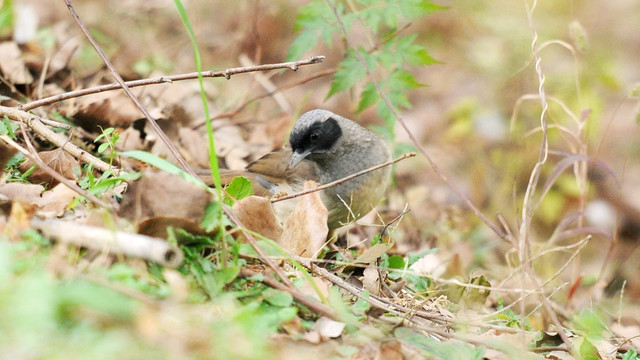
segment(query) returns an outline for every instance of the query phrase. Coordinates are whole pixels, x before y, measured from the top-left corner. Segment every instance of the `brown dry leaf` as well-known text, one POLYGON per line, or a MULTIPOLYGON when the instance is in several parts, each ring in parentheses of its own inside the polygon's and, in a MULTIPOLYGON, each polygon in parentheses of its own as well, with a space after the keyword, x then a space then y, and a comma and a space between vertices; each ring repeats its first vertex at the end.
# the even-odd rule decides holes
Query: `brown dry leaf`
POLYGON ((308 342, 312 344, 319 344, 322 340, 322 338, 319 332, 314 330, 311 330, 304 334, 303 339, 308 342))
POLYGON ((9 200, 14 201, 21 201, 30 204, 38 204, 41 199, 41 195, 44 190, 44 187, 40 185, 29 184, 23 183, 8 183, 0 186, 0 194, 6 196, 9 200))
POLYGON ((216 127, 214 134, 216 145, 216 151, 219 157, 225 158, 229 152, 236 148, 241 147, 246 147, 246 143, 242 135, 241 130, 237 126, 227 125, 222 124, 216 127))
POLYGON ((374 262, 391 248, 395 244, 391 243, 378 243, 363 252, 354 262, 364 264, 369 264, 374 262))
POLYGON ((139 180, 130 182, 128 190, 124 194, 119 214, 129 219, 133 219, 138 222, 151 217, 160 216, 191 219, 198 222, 203 218, 205 206, 211 201, 211 194, 205 190, 177 176, 155 169, 146 169, 139 180))
POLYGON ((272 240, 277 240, 281 237, 283 229, 277 219, 273 206, 268 198, 256 196, 250 196, 236 201, 232 208, 233 213, 244 226, 248 229, 256 232, 272 240))
POLYGON ((365 268, 363 276, 363 285, 364 289, 374 295, 380 295, 380 280, 379 273, 377 267, 371 264, 365 268))
POLYGON ((402 353, 402 343, 396 340, 392 340, 382 344, 380 347, 380 359, 391 360, 404 360, 404 357, 402 353))
POLYGON ((64 212, 67 206, 79 195, 64 184, 58 184, 51 190, 43 192, 41 200, 38 204, 40 208, 41 212, 50 212, 57 216, 61 216, 64 212))
POLYGON ((631 345, 636 349, 640 349, 640 326, 636 325, 623 325, 617 322, 613 322, 609 327, 609 328, 614 334, 623 339, 629 339, 631 345))
POLYGON ((13 84, 29 84, 33 82, 33 78, 26 66, 22 57, 22 53, 18 46, 15 42, 11 41, 0 43, 0 62, 0 70, 6 79, 13 84))
POLYGON ((0 142, 0 176, 2 176, 7 163, 12 158, 16 151, 16 150, 12 148, 3 142, 0 142))
POLYGON ((75 36, 66 41, 62 46, 53 56, 49 64, 47 73, 47 77, 51 76, 68 67, 68 65, 72 57, 80 46, 82 42, 82 36, 75 36))
MULTIPOLYGON (((315 299, 319 301, 322 301, 318 294, 316 290, 317 289, 325 299, 329 297, 329 290, 332 284, 331 282, 323 278, 319 277, 311 277, 311 281, 315 284, 311 284, 310 281, 304 281, 299 289, 303 294, 307 296, 315 299)), ((301 273, 299 273, 300 278, 303 278, 301 273)))
MULTIPOLYGON (((89 97, 78 98, 76 108, 69 113, 67 111, 62 115, 73 117, 76 123, 89 131, 99 132, 99 126, 106 127, 126 127, 134 121, 143 117, 140 111, 128 97, 122 92, 114 92, 97 93, 89 97)), ((132 92, 139 97, 141 91, 137 88, 132 89, 132 92)))
POLYGON ((16 241, 20 238, 20 234, 25 230, 31 228, 30 220, 35 212, 35 206, 19 201, 14 201, 12 204, 8 220, 2 232, 10 239, 16 241))
MULTIPOLYGON (((80 166, 79 162, 72 156, 60 149, 54 149, 56 150, 44 151, 39 152, 38 155, 44 163, 66 178, 71 180, 75 180, 74 168, 79 168, 80 166)), ((52 188, 58 184, 59 182, 46 171, 40 168, 36 168, 28 178, 32 183, 45 184, 48 188, 52 188)), ((36 163, 28 159, 19 166, 20 172, 25 172, 36 163)))
POLYGON ((132 126, 129 127, 120 132, 120 138, 116 146, 119 151, 124 151, 145 149, 146 145, 141 136, 141 132, 132 126))
POLYGON ((240 169, 245 167, 249 163, 245 159, 250 153, 246 148, 240 147, 236 147, 227 153, 225 158, 225 162, 230 169, 240 169))
POLYGON ((209 168, 209 158, 208 143, 205 136, 201 133, 187 127, 182 127, 178 130, 181 146, 184 151, 181 151, 188 163, 199 168, 209 168))
MULTIPOLYGON (((328 216, 328 212, 320 197, 319 191, 300 197, 290 217, 285 220, 283 232, 282 236, 279 242, 280 245, 298 255, 303 255, 308 257, 315 256, 320 249, 324 246, 328 233, 328 228, 327 224, 328 216)), ((306 181, 303 187, 305 190, 314 188, 318 185, 312 181, 306 181)))

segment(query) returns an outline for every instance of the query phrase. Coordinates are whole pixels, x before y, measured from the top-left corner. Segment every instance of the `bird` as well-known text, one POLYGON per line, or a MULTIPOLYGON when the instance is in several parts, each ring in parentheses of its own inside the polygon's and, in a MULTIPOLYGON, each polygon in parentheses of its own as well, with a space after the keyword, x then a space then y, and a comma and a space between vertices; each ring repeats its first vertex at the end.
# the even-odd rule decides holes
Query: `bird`
MULTIPOLYGON (((375 134, 353 121, 325 109, 315 109, 302 114, 295 123, 291 131, 288 144, 265 155, 249 164, 242 170, 226 170, 221 172, 222 182, 227 183, 237 176, 243 176, 250 180, 255 195, 271 197, 301 191, 305 181, 312 180, 319 184, 326 184, 391 160, 391 152, 385 141, 375 134)), ((367 214, 382 198, 391 181, 391 168, 386 166, 326 189, 319 195, 328 212, 327 224, 330 232, 367 214)), ((275 204, 287 203, 275 208, 280 217, 293 210, 296 199, 290 199, 275 204)))

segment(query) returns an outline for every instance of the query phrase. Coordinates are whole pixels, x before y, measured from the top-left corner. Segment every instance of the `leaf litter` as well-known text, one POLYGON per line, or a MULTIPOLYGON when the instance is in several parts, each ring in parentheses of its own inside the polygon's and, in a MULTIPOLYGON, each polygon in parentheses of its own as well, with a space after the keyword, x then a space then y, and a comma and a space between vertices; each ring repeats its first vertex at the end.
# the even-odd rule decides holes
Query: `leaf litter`
MULTIPOLYGON (((62 250, 66 257, 51 257, 50 272, 58 279, 76 284, 87 279, 109 291, 110 296, 123 296, 138 300, 138 309, 124 321, 92 302, 96 300, 83 294, 69 300, 54 294, 50 305, 41 305, 46 312, 62 308, 63 319, 75 325, 91 318, 109 333, 122 328, 135 338, 147 341, 141 348, 161 347, 173 358, 215 355, 219 358, 259 358, 280 345, 283 357, 299 338, 314 346, 306 352, 346 358, 457 358, 456 350, 468 358, 502 359, 508 354, 531 355, 526 350, 538 328, 508 310, 500 310, 507 303, 517 303, 524 277, 500 285, 514 291, 500 296, 486 290, 496 286, 501 276, 471 274, 478 256, 496 256, 473 247, 458 246, 461 239, 479 236, 463 229, 470 221, 459 218, 459 209, 439 187, 416 186, 391 190, 388 208, 380 209, 385 220, 390 221, 408 202, 419 214, 409 214, 393 236, 395 242, 369 244, 380 228, 351 225, 347 230, 351 251, 326 255, 323 267, 350 271, 343 281, 360 285, 359 297, 343 292, 344 304, 332 304, 339 320, 319 316, 307 308, 273 294, 259 278, 242 278, 231 266, 218 268, 226 250, 236 255, 245 266, 258 266, 256 255, 239 236, 229 239, 228 249, 221 249, 219 234, 202 231, 206 205, 212 198, 211 194, 176 175, 170 175, 125 158, 115 158, 114 165, 142 172, 141 178, 111 189, 108 194, 121 203, 117 220, 78 200, 79 196, 38 168, 20 182, 4 173, 0 186, 0 194, 4 196, 0 229, 13 243, 38 244, 37 235, 19 235, 15 228, 29 229, 32 215, 48 218, 62 217, 80 223, 95 222, 108 229, 128 228, 172 242, 193 244, 186 255, 189 266, 171 270, 147 263, 141 272, 106 276, 114 268, 94 260, 93 268, 82 261, 89 255, 69 248, 62 250), (476 322, 488 310, 502 311, 490 321, 501 326, 481 333, 461 332, 472 339, 449 339, 445 335, 476 322), (400 306, 408 309, 401 315, 423 310, 419 322, 403 321, 397 312, 400 306), (438 243, 438 253, 425 253, 425 233, 438 243), (371 299, 383 299, 384 312, 373 313, 374 305, 361 305, 371 299), (494 344, 500 344, 484 350, 468 344, 494 344), (405 280, 395 293, 383 290, 405 280), (437 282, 443 278, 457 280, 445 286, 437 282), (452 320, 469 316, 469 324, 452 320), (354 323, 353 314, 366 314, 359 318, 354 323), (369 309, 359 313, 358 306, 369 309), (215 291, 221 298, 211 298, 215 291)), ((6 41, 1 43, 0 70, 15 94, 16 86, 32 86, 47 66, 41 94, 45 96, 111 81, 108 74, 85 68, 74 76, 79 55, 83 50, 79 37, 57 36, 54 55, 48 59, 41 52, 6 41)), ((37 112, 48 117, 59 116, 73 121, 86 134, 97 136, 103 128, 114 127, 122 135, 116 150, 145 150, 174 162, 165 147, 122 92, 113 91, 58 103, 37 112)), ((294 114, 281 115, 279 105, 268 98, 231 117, 214 120, 214 137, 222 165, 236 170, 285 143, 294 114)), ((209 167, 198 91, 194 84, 176 83, 133 89, 192 167, 200 169, 209 167)), ((278 242, 284 248, 306 257, 322 252, 326 238, 326 210, 315 193, 301 197, 295 216, 281 223, 272 216, 271 205, 265 198, 249 197, 236 201, 232 211, 248 229, 278 242)), ((329 289, 343 285, 296 266, 286 255, 260 242, 291 276, 305 295, 324 303, 331 295, 329 289)), ((49 150, 42 141, 39 155, 50 166, 70 180, 88 179, 89 189, 100 191, 100 174, 59 149, 49 150)), ((247 98, 246 81, 259 88, 249 77, 208 90, 210 98, 228 96, 227 100, 247 98)), ((637 338, 637 326, 613 325, 619 339, 637 338)), ((602 359, 615 352, 610 341, 591 341, 602 359)), ((136 261, 103 252, 104 256, 133 269, 136 261)), ((95 152, 90 137, 69 137, 90 152, 95 152)), ((548 351, 546 358, 571 358, 565 350, 548 351)), ((38 279, 38 265, 24 272, 26 280, 38 279)), ((313 87, 307 87, 309 104, 321 97, 313 87)), ((228 110, 221 100, 214 102, 214 113, 228 110)), ((17 169, 23 173, 34 165, 25 160, 17 169)), ((527 311, 535 311, 536 301, 523 301, 527 311)), ((232 34, 239 39, 246 28, 239 25, 232 34)), ((414 176, 405 168, 396 177, 414 176)), ((0 257, 14 251, 2 246, 0 257)), ((118 346, 141 349, 125 341, 118 346)), ((51 251, 48 245, 38 245, 45 254, 51 251)), ((2 105, 15 104, 16 98, 2 101, 2 105)), ((42 352, 56 351, 45 343, 42 352)), ((26 266, 18 263, 23 253, 10 266, 26 266)), ((44 294, 31 290, 29 298, 44 294)), ((369 224, 378 223, 374 216, 369 216, 369 224)), ((587 345, 575 343, 588 354, 587 345)), ((26 314, 19 321, 33 321, 26 314)), ((91 328, 95 337, 102 330, 91 328)), ((21 275, 9 272, 12 280, 21 275)))

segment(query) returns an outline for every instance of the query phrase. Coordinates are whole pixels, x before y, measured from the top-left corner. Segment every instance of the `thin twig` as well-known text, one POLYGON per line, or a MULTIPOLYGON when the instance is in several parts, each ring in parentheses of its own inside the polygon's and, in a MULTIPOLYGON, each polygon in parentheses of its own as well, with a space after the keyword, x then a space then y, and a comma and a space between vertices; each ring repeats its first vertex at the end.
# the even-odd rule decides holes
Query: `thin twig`
POLYGON ((405 153, 396 159, 377 165, 329 183, 321 185, 312 189, 302 191, 284 196, 271 199, 271 203, 275 203, 280 201, 287 200, 330 188, 341 184, 354 178, 361 176, 365 174, 396 163, 407 158, 413 157, 417 154, 413 153, 405 153))
MULTIPOLYGON (((38 165, 42 170, 46 172, 58 181, 68 187, 68 188, 91 201, 97 205, 109 209, 114 210, 114 206, 99 199, 85 190, 80 188, 76 184, 57 172, 42 161, 37 154, 34 148, 33 153, 21 146, 5 135, 1 135, 0 139, 38 165)), ((31 143, 27 141, 25 134, 25 140, 30 147, 33 148, 31 143)), ((25 126, 21 123, 22 126, 25 126)))
POLYGON ((140 101, 131 91, 99 45, 81 21, 78 15, 72 5, 70 0, 64 0, 70 13, 86 37, 102 59, 106 66, 107 66, 118 83, 135 105, 144 115, 151 125, 159 137, 179 163, 183 169, 193 176, 197 176, 177 149, 162 130, 155 120, 140 101))
MULTIPOLYGON (((313 56, 308 59, 288 62, 269 64, 265 64, 253 66, 228 68, 223 70, 213 70, 202 72, 202 77, 224 77, 228 79, 233 75, 238 74, 259 71, 265 71, 279 69, 290 69, 295 71, 300 66, 315 64, 321 63, 325 58, 324 56, 313 56)), ((118 83, 113 83, 90 88, 77 90, 51 96, 30 102, 19 106, 21 110, 28 111, 38 107, 44 106, 70 99, 103 92, 121 89, 123 87, 118 83)), ((129 88, 158 84, 171 83, 177 81, 198 79, 198 72, 192 72, 190 73, 180 74, 147 79, 143 79, 124 82, 129 88)))
MULTIPOLYGON (((258 100, 271 96, 275 94, 289 89, 316 79, 322 77, 335 73, 338 69, 334 67, 313 74, 307 77, 290 82, 276 88, 275 90, 264 93, 247 100, 233 110, 213 116, 211 121, 224 118, 230 118, 236 115, 250 104, 258 100)), ((207 122, 203 121, 193 126, 194 130, 204 125, 207 122)))
POLYGON ((90 164, 95 168, 103 172, 110 171, 117 176, 124 172, 117 168, 111 166, 107 163, 95 157, 72 143, 64 136, 55 132, 45 125, 43 123, 40 118, 15 108, 0 106, 0 117, 6 116, 11 120, 23 123, 33 130, 37 134, 59 148, 85 163, 90 164))
POLYGON ((379 83, 368 65, 356 47, 348 32, 346 27, 335 6, 330 0, 326 0, 327 4, 331 7, 345 37, 347 44, 353 49, 356 56, 366 72, 381 98, 401 125, 414 145, 426 159, 433 170, 441 179, 465 204, 480 219, 495 233, 502 239, 506 239, 506 234, 496 225, 487 218, 459 189, 453 184, 430 156, 422 144, 417 139, 408 127, 401 115, 393 105, 388 96, 382 89, 379 83))

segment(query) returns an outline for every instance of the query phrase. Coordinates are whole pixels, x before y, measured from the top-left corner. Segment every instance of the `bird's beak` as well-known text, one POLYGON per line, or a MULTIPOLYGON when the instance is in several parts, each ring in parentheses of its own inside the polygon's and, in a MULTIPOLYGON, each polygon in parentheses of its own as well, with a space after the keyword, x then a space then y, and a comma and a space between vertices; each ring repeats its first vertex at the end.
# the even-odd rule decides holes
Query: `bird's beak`
POLYGON ((298 151, 293 152, 289 166, 290 169, 292 169, 305 158, 311 153, 309 150, 306 150, 302 152, 296 152, 298 151))

